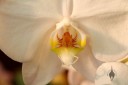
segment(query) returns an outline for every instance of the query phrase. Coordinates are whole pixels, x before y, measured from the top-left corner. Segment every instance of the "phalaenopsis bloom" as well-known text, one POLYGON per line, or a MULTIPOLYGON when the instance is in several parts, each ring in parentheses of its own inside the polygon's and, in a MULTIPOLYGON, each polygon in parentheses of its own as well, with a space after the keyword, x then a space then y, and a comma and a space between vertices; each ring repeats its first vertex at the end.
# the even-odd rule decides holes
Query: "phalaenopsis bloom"
POLYGON ((116 61, 121 59, 125 57, 128 53, 128 1, 126 0, 0 0, 0 49, 11 58, 16 61, 23 62, 23 75, 24 81, 26 85, 43 85, 49 82, 54 76, 58 72, 62 65, 66 65, 70 66, 71 65, 85 77, 93 82, 95 77, 95 73, 98 66, 103 62, 116 61))

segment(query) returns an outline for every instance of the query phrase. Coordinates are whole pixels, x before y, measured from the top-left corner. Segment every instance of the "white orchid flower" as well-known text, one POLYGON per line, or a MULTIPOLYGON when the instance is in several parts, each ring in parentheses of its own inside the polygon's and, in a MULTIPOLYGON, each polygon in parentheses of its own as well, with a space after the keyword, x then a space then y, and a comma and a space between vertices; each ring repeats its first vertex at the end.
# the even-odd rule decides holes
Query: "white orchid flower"
POLYGON ((62 65, 62 63, 66 65, 72 65, 78 71, 85 77, 91 80, 94 80, 95 72, 99 64, 99 60, 104 62, 111 61, 115 61, 122 58, 127 55, 128 51, 128 37, 127 39, 128 33, 128 0, 35 0, 1 0, 0 3, 0 49, 4 52, 11 58, 16 61, 23 62, 23 75, 24 81, 26 85, 43 85, 49 82, 57 72, 58 72, 62 65))
POLYGON ((100 66, 97 70, 96 74, 95 85, 127 85, 128 83, 128 66, 122 63, 116 62, 108 62, 110 63, 105 63, 100 66))

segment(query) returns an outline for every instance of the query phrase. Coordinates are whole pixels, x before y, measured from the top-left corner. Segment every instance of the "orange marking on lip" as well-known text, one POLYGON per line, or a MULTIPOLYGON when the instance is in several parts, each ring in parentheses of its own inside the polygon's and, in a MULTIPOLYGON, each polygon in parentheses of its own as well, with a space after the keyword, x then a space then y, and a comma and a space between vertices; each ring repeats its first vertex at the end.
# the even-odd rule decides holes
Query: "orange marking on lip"
POLYGON ((77 43, 76 44, 77 37, 77 33, 76 35, 73 39, 72 35, 68 32, 65 32, 62 37, 63 38, 59 38, 58 34, 57 37, 59 44, 58 43, 59 47, 76 47, 77 43))

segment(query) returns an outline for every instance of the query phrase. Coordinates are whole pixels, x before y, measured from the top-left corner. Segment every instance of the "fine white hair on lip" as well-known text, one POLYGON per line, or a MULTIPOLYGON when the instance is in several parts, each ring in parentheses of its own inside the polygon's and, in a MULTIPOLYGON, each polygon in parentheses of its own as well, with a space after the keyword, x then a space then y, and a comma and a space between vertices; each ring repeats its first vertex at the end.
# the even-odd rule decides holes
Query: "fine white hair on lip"
POLYGON ((70 66, 71 65, 75 63, 78 59, 78 57, 74 55, 72 54, 74 53, 67 52, 69 53, 65 52, 63 52, 65 53, 60 56, 59 57, 63 64, 66 65, 70 66))
POLYGON ((128 73, 128 66, 122 63, 116 62, 110 62, 102 64, 98 69, 97 69, 95 81, 95 85, 127 85, 128 83, 128 75, 127 77, 128 73))

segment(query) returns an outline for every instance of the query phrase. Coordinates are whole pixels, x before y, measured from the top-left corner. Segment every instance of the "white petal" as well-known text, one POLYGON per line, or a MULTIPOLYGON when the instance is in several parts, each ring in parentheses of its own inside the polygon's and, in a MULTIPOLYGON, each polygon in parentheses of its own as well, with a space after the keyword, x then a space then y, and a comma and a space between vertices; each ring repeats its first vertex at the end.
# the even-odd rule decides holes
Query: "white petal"
POLYGON ((81 83, 82 83, 84 79, 78 72, 73 69, 70 68, 68 71, 68 81, 70 85, 81 85, 81 83))
MULTIPOLYGON (((26 85, 45 85, 54 77, 56 73, 58 73, 61 67, 61 63, 59 59, 51 50, 48 40, 49 36, 47 38, 47 35, 46 35, 44 39, 41 40, 43 43, 40 42, 39 46, 37 50, 37 53, 35 53, 35 56, 31 61, 23 63, 23 70, 22 68, 23 77, 25 84, 26 85)), ((50 33, 46 33, 48 34, 50 33)))
POLYGON ((99 61, 95 59, 90 50, 89 46, 87 45, 83 51, 78 55, 79 57, 78 61, 73 65, 75 69, 81 73, 85 78, 90 80, 93 81, 94 81, 95 75, 95 74, 97 67, 102 63, 100 62, 99 61))
POLYGON ((62 8, 63 15, 64 17, 68 17, 72 14, 73 4, 73 0, 61 0, 59 1, 63 1, 62 8))
POLYGON ((108 62, 110 63, 105 63, 100 66, 97 70, 96 74, 95 85, 127 85, 128 83, 128 66, 122 63, 112 62, 108 62))
POLYGON ((51 28, 54 24, 55 26, 56 20, 46 18, 42 19, 36 19, 22 18, 16 17, 9 15, 0 14, 0 49, 5 52, 8 56, 17 61, 21 61, 19 62, 30 60, 33 56, 35 52, 37 49, 38 44, 41 38, 42 38, 49 28, 51 28))
POLYGON ((85 78, 81 75, 74 69, 73 68, 69 68, 68 73, 68 80, 70 85, 94 85, 94 82, 92 82, 85 78))
POLYGON ((93 82, 86 80, 83 82, 81 82, 83 83, 79 85, 95 85, 93 82))
POLYGON ((62 7, 61 8, 62 0, 53 0, 55 1, 47 0, 35 0, 37 1, 33 0, 26 0, 28 1, 24 0, 4 0, 0 2, 0 13, 12 15, 17 16, 29 17, 34 18, 39 18, 43 17, 46 18, 44 17, 53 18, 60 18, 58 17, 62 16, 62 11, 61 13, 62 7))
POLYGON ((127 0, 73 0, 73 10, 72 17, 78 18, 89 17, 87 16, 92 16, 100 14, 109 13, 117 12, 128 11, 128 4, 127 6, 128 2, 127 0))
POLYGON ((111 13, 100 15, 95 16, 88 18, 78 19, 78 21, 81 25, 84 30, 88 33, 88 37, 89 36, 91 41, 90 42, 94 56, 99 60, 104 61, 115 61, 120 59, 128 55, 128 38, 125 36, 128 36, 128 13, 124 12, 117 12, 115 13, 111 13))

